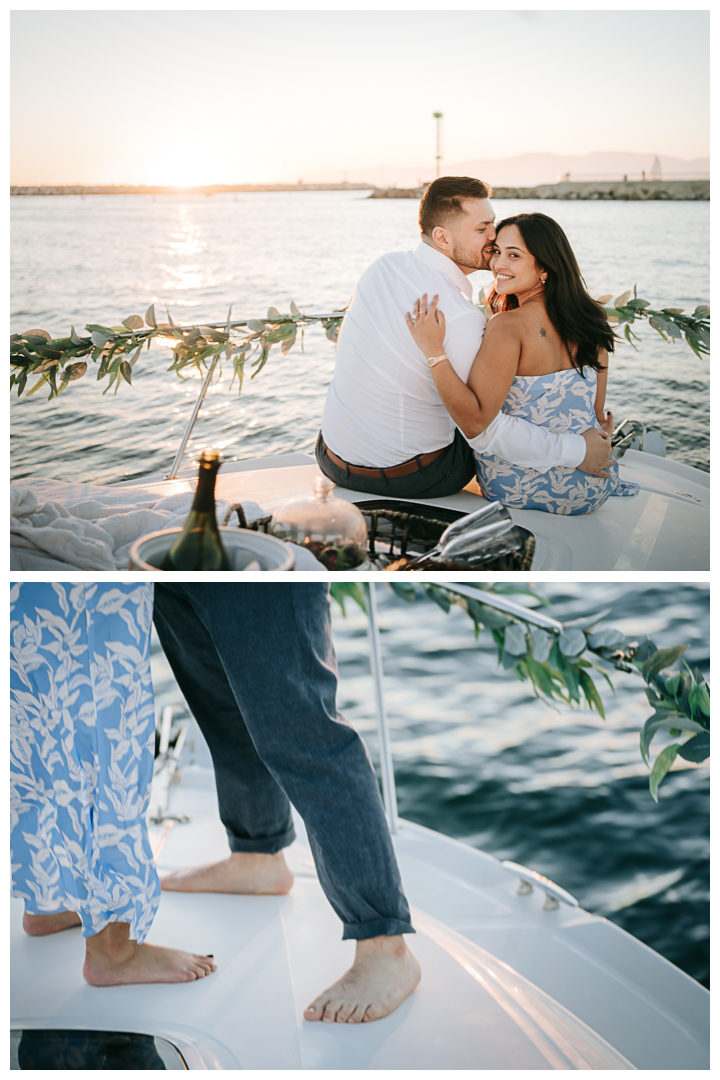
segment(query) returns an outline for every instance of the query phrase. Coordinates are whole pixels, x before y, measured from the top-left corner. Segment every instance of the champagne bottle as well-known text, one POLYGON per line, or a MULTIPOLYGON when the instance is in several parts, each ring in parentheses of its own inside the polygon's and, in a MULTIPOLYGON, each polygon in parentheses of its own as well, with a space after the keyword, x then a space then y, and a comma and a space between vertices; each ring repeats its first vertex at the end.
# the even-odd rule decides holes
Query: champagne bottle
POLYGON ((183 529, 166 556, 161 569, 166 570, 186 570, 217 571, 230 569, 230 565, 221 541, 216 520, 214 492, 217 473, 221 463, 218 451, 205 449, 200 457, 197 486, 191 510, 183 529))

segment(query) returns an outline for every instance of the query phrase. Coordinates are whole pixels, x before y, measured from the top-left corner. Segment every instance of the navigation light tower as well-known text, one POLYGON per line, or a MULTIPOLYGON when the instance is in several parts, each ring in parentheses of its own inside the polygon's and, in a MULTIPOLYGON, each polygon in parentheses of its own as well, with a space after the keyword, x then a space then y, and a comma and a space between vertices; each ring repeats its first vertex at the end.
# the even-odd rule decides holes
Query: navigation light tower
POLYGON ((436 121, 436 178, 439 178, 440 174, 441 152, 442 122, 443 116, 443 112, 434 112, 433 115, 436 121))

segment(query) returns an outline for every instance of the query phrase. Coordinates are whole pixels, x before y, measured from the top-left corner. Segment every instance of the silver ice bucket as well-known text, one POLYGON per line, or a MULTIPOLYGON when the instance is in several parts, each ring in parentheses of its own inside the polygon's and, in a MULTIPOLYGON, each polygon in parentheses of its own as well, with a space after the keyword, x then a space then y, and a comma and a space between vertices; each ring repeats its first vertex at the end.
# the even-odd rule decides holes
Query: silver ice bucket
MULTIPOLYGON (((251 530, 220 527, 219 532, 232 570, 243 571, 252 561, 258 561, 261 571, 290 571, 294 569, 294 556, 291 548, 275 537, 251 530)), ((138 539, 130 549, 128 569, 132 570, 149 571, 159 570, 169 549, 182 530, 176 528, 149 534, 138 539)))

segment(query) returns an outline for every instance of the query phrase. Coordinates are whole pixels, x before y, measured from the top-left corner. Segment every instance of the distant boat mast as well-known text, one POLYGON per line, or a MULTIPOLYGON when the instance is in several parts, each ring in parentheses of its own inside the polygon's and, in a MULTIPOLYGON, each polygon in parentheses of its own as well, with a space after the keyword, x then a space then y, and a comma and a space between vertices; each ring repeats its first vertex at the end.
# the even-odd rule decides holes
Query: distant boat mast
POLYGON ((442 122, 443 116, 443 112, 434 112, 433 115, 436 121, 436 178, 439 178, 440 174, 441 152, 442 122))
POLYGON ((662 170, 660 161, 658 156, 656 155, 653 161, 648 179, 653 180, 662 180, 662 170))

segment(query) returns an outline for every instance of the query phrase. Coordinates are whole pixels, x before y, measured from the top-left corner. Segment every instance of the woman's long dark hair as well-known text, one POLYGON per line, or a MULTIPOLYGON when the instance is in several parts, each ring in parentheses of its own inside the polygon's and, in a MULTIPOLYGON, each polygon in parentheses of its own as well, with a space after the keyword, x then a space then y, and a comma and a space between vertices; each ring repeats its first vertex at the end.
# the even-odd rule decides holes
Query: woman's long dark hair
MULTIPOLYGON (((614 351, 615 337, 602 306, 590 297, 576 259, 565 233, 556 221, 543 213, 522 213, 502 220, 496 227, 497 235, 503 228, 513 225, 517 227, 528 250, 547 277, 543 291, 548 318, 559 335, 575 367, 582 373, 584 367, 591 367, 597 371, 604 370, 598 359, 599 348, 603 348, 609 353, 614 351), (574 356, 572 346, 577 347, 574 356)), ((515 295, 501 296, 492 286, 486 301, 493 312, 515 309, 519 306, 515 295)))

